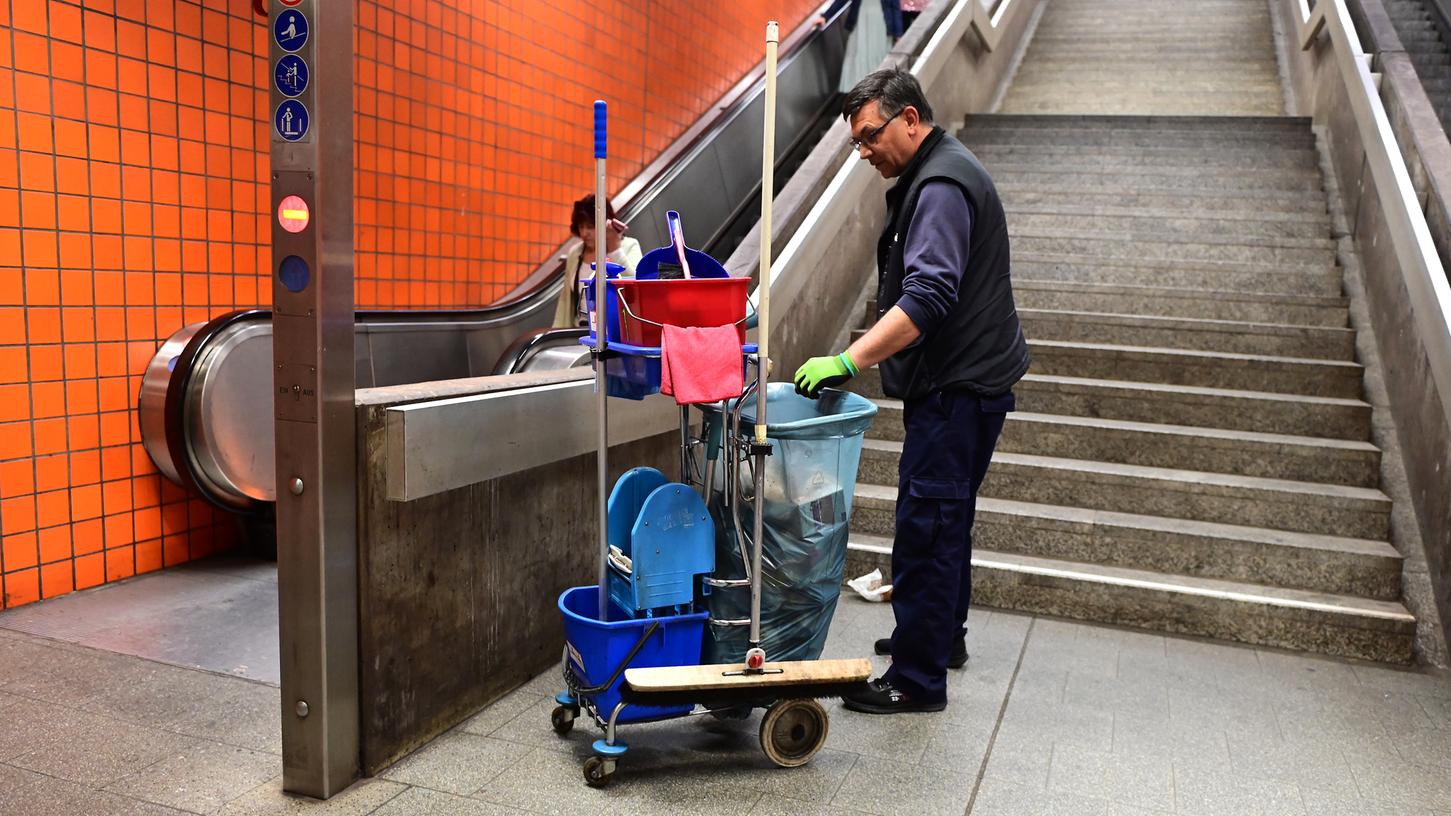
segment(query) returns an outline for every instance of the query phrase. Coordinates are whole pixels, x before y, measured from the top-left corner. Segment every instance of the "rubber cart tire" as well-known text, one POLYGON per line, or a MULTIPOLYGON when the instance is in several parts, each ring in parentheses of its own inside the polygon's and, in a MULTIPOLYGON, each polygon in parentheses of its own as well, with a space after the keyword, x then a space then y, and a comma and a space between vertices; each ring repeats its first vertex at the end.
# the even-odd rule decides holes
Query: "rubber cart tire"
POLYGON ((595 756, 591 756, 585 760, 583 768, 584 777, 589 786, 599 788, 604 787, 612 781, 616 768, 616 760, 595 756))
POLYGON ((792 699, 779 702, 767 709, 760 726, 760 740, 765 756, 780 767, 797 767, 809 762, 825 743, 829 730, 828 712, 814 699, 792 699))
POLYGON ((551 724, 554 731, 561 736, 565 736, 572 730, 578 714, 578 710, 568 706, 560 705, 551 712, 551 724))

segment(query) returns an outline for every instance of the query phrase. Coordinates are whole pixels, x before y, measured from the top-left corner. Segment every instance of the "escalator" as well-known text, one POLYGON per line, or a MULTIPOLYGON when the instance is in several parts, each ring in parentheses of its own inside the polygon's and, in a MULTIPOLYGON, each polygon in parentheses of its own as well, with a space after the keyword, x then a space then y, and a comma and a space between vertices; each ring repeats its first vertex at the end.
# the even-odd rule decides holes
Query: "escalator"
MULTIPOLYGON (((275 497, 272 412, 258 409, 259 396, 272 391, 272 318, 267 310, 242 310, 181 328, 161 346, 146 370, 138 400, 143 445, 162 474, 219 506, 265 526, 275 497)), ((559 369, 588 363, 588 350, 578 344, 581 330, 548 328, 562 284, 564 247, 500 302, 474 311, 358 311, 356 318, 356 384, 361 388, 559 369)), ((742 80, 725 98, 729 100, 697 123, 614 198, 622 217, 645 248, 664 245, 664 212, 672 209, 687 213, 694 245, 719 258, 728 256, 756 223, 760 197, 759 162, 764 80, 755 75, 742 80)), ((840 101, 837 89, 846 39, 843 13, 818 30, 803 25, 783 42, 778 82, 776 183, 783 186, 833 121, 840 101)))

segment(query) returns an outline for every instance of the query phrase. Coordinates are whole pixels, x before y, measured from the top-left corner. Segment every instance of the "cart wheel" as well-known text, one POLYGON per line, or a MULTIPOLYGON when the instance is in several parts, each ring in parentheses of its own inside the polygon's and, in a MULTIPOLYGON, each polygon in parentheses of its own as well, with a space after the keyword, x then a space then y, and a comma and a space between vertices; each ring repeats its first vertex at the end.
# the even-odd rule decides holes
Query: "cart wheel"
POLYGON ((560 736, 566 735, 572 730, 579 711, 568 706, 560 705, 553 709, 551 716, 552 729, 560 736))
POLYGON ((592 756, 585 760, 583 768, 585 779, 588 785, 598 788, 606 786, 612 781, 616 768, 617 761, 615 759, 592 756))
POLYGON ((827 711, 813 699, 792 699, 782 701, 770 707, 762 719, 760 730, 760 740, 764 753, 775 764, 782 767, 796 767, 807 763, 823 746, 828 735, 829 725, 827 711))

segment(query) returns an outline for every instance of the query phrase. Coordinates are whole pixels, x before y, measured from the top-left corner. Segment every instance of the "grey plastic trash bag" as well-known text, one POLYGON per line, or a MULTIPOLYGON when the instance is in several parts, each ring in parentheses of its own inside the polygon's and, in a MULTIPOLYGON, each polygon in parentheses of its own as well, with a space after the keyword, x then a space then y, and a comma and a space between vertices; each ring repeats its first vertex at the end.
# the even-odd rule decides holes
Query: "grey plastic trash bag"
MULTIPOLYGON (((851 506, 864 436, 877 409, 873 402, 855 393, 826 390, 818 401, 799 396, 791 383, 775 383, 768 385, 768 435, 774 451, 766 460, 762 570, 761 634, 768 661, 818 659, 824 646, 843 580, 851 506)), ((730 511, 717 491, 710 502, 717 529, 716 577, 729 579, 746 577, 730 511)), ((747 626, 711 626, 706 641, 706 661, 717 663, 743 661, 749 634, 747 626)), ((746 588, 715 588, 708 599, 712 618, 738 620, 750 617, 750 589, 746 588)), ((740 528, 748 540, 755 523, 749 464, 741 463, 740 528)), ((742 411, 741 427, 747 434, 754 425, 755 399, 748 399, 742 411)))

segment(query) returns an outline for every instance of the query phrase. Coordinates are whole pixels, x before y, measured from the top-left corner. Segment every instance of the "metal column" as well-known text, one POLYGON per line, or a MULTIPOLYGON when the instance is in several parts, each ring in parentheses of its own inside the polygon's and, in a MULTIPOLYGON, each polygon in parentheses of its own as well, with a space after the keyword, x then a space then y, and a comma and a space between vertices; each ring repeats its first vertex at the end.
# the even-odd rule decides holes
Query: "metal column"
POLYGON ((273 323, 277 485, 277 520, 282 707, 283 785, 288 791, 325 799, 340 792, 360 775, 358 678, 353 243, 353 3, 315 0, 270 0, 273 323))

